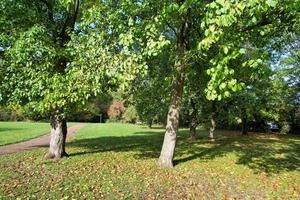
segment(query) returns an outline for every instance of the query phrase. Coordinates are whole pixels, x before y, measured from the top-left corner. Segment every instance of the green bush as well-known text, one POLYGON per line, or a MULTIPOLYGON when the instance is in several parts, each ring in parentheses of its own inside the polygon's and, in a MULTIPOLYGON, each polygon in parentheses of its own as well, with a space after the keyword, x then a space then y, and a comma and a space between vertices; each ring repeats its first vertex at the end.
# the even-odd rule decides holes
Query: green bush
POLYGON ((280 130, 280 133, 283 134, 288 134, 290 132, 291 128, 292 127, 288 124, 290 123, 284 122, 283 121, 282 126, 280 130))
POLYGON ((10 106, 8 107, 0 107, 0 121, 22 121, 27 119, 29 119, 25 116, 24 111, 20 106, 10 106))
POLYGON ((126 123, 136 123, 138 118, 138 115, 136 110, 134 106, 131 106, 128 108, 127 109, 123 115, 123 121, 126 123))

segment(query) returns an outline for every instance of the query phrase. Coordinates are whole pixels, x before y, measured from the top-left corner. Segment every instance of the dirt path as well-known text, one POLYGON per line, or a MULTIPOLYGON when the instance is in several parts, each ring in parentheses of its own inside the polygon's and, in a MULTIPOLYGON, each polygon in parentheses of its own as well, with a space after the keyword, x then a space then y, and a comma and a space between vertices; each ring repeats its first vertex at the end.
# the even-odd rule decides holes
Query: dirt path
MULTIPOLYGON (((42 147, 47 147, 49 146, 50 138, 50 134, 48 134, 26 141, 14 144, 2 146, 0 146, 0 155, 18 152, 26 150, 29 150, 42 147)), ((68 141, 74 137, 75 132, 84 126, 84 124, 76 124, 78 125, 74 125, 68 128, 67 141, 68 141)))

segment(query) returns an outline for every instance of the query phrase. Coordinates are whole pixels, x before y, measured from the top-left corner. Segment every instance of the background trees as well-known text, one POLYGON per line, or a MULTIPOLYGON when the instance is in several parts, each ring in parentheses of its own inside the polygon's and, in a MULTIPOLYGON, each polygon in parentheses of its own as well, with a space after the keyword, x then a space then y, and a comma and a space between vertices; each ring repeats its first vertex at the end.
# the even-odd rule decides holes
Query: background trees
POLYGON ((290 131, 296 133, 299 128, 299 112, 300 98, 299 93, 300 89, 299 80, 300 75, 299 70, 299 55, 300 49, 299 42, 299 38, 296 34, 291 34, 286 41, 283 41, 284 48, 278 51, 272 55, 274 56, 273 65, 275 66, 274 73, 270 82, 272 86, 273 90, 269 91, 272 97, 270 102, 273 106, 277 122, 284 128, 283 132, 288 132, 290 131))

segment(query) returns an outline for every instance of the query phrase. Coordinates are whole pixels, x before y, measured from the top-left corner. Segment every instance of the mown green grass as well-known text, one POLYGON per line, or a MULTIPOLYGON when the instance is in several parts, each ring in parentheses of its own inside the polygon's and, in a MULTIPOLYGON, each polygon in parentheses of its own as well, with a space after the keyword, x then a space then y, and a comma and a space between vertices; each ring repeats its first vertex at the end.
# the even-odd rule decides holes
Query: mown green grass
POLYGON ((207 132, 200 130, 198 139, 194 141, 188 139, 188 134, 186 130, 182 130, 179 135, 177 144, 174 169, 168 169, 160 168, 157 163, 163 138, 163 129, 149 129, 144 127, 124 124, 91 124, 79 130, 74 141, 68 143, 67 150, 71 157, 64 159, 44 162, 41 158, 48 149, 43 149, 2 156, 0 158, 0 199, 14 199, 18 197, 25 199, 121 199, 228 199, 232 198, 241 199, 300 199, 300 138, 296 136, 255 135, 243 136, 221 132, 217 132, 217 139, 213 142, 207 139, 207 132))
POLYGON ((15 143, 31 139, 45 134, 49 132, 50 131, 50 127, 49 123, 41 123, 21 122, 0 122, 0 146, 3 145, 15 143))

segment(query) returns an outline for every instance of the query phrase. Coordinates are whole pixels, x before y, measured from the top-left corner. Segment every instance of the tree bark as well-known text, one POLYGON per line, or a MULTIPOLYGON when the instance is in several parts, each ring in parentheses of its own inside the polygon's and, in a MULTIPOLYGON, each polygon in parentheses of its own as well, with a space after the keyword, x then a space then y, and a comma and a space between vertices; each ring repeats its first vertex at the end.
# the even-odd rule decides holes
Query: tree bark
POLYGON ((179 114, 181 105, 184 83, 185 76, 184 71, 186 64, 184 60, 184 56, 187 49, 188 19, 188 13, 181 17, 181 25, 177 37, 177 52, 175 64, 174 66, 176 74, 172 83, 172 90, 171 101, 168 112, 166 130, 165 134, 162 148, 159 160, 159 165, 165 167, 173 167, 173 158, 175 149, 176 141, 176 136, 178 131, 179 121, 179 114))
POLYGON ((248 133, 248 129, 247 124, 248 126, 247 118, 248 117, 244 116, 242 118, 242 135, 247 135, 248 133))
POLYGON ((45 155, 44 159, 58 159, 63 157, 68 156, 68 155, 65 150, 65 146, 67 134, 67 125, 66 121, 61 112, 57 110, 58 111, 53 112, 51 116, 51 127, 50 140, 49 151, 47 155, 45 155))
POLYGON ((215 116, 215 112, 212 112, 211 117, 210 119, 211 123, 209 134, 209 138, 212 140, 214 140, 214 132, 216 127, 215 116))
POLYGON ((60 42, 62 47, 64 47, 67 42, 71 40, 69 33, 67 32, 72 31, 74 31, 75 25, 79 10, 80 2, 80 0, 73 0, 70 4, 68 10, 68 14, 66 19, 63 25, 60 35, 60 42))
POLYGON ((215 120, 216 116, 216 102, 214 101, 212 102, 211 103, 211 110, 210 121, 210 125, 209 138, 212 140, 214 140, 214 132, 216 128, 216 124, 215 120))
POLYGON ((173 83, 173 88, 171 104, 169 108, 169 110, 167 120, 166 130, 163 144, 159 160, 159 164, 162 166, 167 167, 173 167, 173 158, 176 142, 176 136, 178 131, 179 121, 179 115, 182 95, 184 83, 184 74, 180 73, 176 78, 174 82, 173 83))
POLYGON ((192 109, 192 112, 190 116, 190 125, 189 138, 191 139, 195 139, 196 137, 196 128, 198 124, 197 121, 197 111, 198 113, 196 106, 195 100, 192 98, 191 97, 190 101, 192 109))

